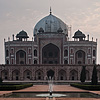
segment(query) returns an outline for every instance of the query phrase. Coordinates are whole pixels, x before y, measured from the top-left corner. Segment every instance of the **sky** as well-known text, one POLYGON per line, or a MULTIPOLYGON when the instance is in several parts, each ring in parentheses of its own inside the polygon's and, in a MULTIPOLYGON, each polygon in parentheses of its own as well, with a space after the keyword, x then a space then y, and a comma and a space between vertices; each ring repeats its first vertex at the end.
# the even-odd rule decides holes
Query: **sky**
POLYGON ((5 63, 4 58, 5 60, 4 47, 4 38, 5 38, 7 42, 9 36, 11 41, 12 39, 12 35, 13 33, 16 37, 17 32, 18 34, 21 30, 25 30, 28 34, 30 38, 28 39, 31 40, 32 40, 33 35, 33 31, 34 27, 39 20, 48 15, 49 15, 50 9, 50 5, 52 10, 53 15, 57 16, 59 18, 67 24, 67 25, 72 26, 72 36, 78 29, 82 31, 87 36, 89 33, 90 37, 90 41, 92 38, 92 36, 95 42, 97 37, 98 40, 97 45, 97 63, 100 64, 100 51, 99 53, 100 47, 100 42, 99 44, 100 38, 100 0, 0 0, 0 49, 0 64, 4 64, 5 63))

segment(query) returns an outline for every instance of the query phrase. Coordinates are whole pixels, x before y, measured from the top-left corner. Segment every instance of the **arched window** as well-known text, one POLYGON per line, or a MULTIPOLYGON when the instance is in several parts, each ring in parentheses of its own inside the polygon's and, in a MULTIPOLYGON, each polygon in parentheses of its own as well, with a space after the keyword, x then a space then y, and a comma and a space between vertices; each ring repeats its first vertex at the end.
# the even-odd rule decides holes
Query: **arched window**
POLYGON ((97 51, 93 50, 93 56, 96 56, 96 52, 97 51))
POLYGON ((78 50, 75 54, 75 64, 85 64, 85 52, 82 50, 78 50))
POLYGON ((37 56, 37 50, 34 50, 34 56, 37 56))
POLYGON ((37 60, 34 60, 34 64, 37 64, 37 60))
POLYGON ((9 62, 10 61, 6 60, 6 64, 9 64, 9 62))
POLYGON ((14 49, 12 47, 11 49, 11 54, 15 53, 14 52, 14 49))
POLYGON ((64 56, 68 56, 68 50, 65 50, 64 52, 64 56))
POLYGON ((66 60, 65 59, 64 64, 68 64, 68 61, 66 60))
POLYGON ((96 60, 93 60, 93 64, 96 64, 95 61, 96 60))
POLYGON ((6 51, 6 57, 10 56, 9 55, 9 51, 7 49, 6 51))
POLYGON ((16 64, 26 64, 26 52, 22 50, 18 50, 20 51, 16 52, 16 64))

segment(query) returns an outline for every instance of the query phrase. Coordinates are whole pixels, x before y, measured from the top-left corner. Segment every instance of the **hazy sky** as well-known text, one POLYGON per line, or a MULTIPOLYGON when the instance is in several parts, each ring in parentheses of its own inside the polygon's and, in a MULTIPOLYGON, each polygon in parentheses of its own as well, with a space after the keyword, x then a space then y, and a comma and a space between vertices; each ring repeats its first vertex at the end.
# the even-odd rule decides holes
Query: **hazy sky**
POLYGON ((98 62, 96 63, 100 63, 100 54, 99 49, 100 51, 100 45, 99 41, 100 37, 100 0, 0 0, 0 49, 0 62, 1 64, 4 63, 4 38, 5 38, 7 42, 9 36, 12 41, 12 34, 16 34, 15 35, 22 30, 24 30, 30 35, 30 41, 33 35, 33 29, 36 23, 42 18, 48 15, 49 13, 50 6, 51 6, 53 14, 60 18, 61 19, 68 25, 72 25, 72 35, 75 34, 73 33, 79 29, 84 33, 85 33, 87 37, 87 34, 91 35, 90 36, 90 40, 93 36, 95 41, 97 37, 98 40, 98 62))

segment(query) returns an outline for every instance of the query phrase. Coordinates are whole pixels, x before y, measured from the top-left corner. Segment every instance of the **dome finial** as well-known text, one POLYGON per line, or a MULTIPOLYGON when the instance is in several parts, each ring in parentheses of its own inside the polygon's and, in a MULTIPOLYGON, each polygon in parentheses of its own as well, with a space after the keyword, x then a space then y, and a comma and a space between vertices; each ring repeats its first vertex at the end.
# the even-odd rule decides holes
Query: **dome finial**
POLYGON ((51 7, 50 5, 50 16, 52 14, 51 7))

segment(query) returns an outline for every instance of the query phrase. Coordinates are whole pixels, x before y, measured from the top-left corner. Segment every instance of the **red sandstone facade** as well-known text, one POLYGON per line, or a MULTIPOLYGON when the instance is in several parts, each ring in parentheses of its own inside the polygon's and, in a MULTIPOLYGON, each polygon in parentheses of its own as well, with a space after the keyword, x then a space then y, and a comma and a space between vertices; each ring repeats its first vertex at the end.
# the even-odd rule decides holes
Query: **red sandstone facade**
MULTIPOLYGON (((90 80, 91 78, 92 69, 94 64, 96 64, 97 46, 97 42, 91 41, 89 41, 89 37, 86 41, 86 36, 80 31, 75 32, 74 37, 73 35, 74 41, 69 41, 68 36, 68 28, 66 24, 56 17, 54 16, 50 13, 50 15, 44 18, 38 22, 34 29, 34 41, 32 38, 32 41, 28 41, 27 38, 29 38, 26 32, 25 31, 21 31, 20 33, 16 35, 16 39, 15 40, 13 35, 13 41, 8 40, 7 43, 5 40, 5 65, 0 65, 0 73, 3 79, 6 80, 47 80, 49 76, 52 76, 54 80, 79 80, 80 78, 80 74, 82 65, 86 65, 87 80, 90 80)), ((98 70, 100 70, 99 68, 98 66, 98 70)))

